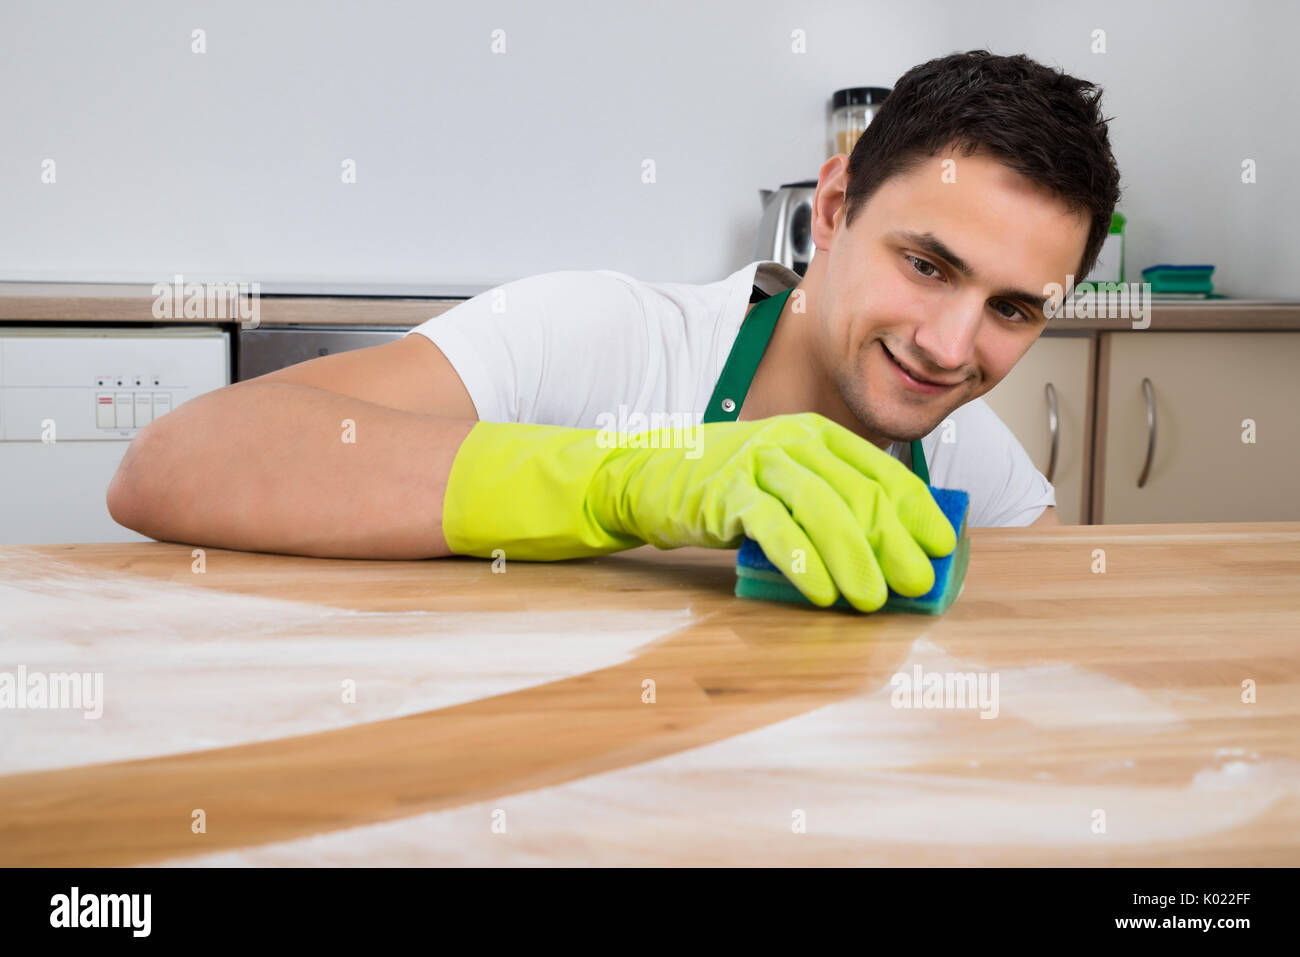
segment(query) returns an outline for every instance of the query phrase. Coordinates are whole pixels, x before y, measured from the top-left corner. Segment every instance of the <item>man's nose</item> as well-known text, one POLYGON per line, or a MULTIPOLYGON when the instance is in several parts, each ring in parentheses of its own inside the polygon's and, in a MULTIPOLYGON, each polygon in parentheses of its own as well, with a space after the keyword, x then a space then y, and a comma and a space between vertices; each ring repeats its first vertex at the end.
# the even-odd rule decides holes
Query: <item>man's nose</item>
POLYGON ((947 371, 956 371, 965 368, 973 361, 976 336, 983 318, 983 301, 963 298, 950 301, 944 310, 929 317, 917 330, 915 340, 918 347, 931 362, 947 371))

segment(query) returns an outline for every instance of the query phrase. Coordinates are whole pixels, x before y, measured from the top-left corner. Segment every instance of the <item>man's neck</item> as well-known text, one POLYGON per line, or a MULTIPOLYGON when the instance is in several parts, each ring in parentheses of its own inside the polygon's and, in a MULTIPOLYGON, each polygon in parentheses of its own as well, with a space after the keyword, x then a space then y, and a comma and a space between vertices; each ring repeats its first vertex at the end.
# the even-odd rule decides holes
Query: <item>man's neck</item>
POLYGON ((817 412, 845 427, 887 451, 892 441, 884 436, 869 435, 841 398, 833 373, 825 367, 818 349, 815 324, 817 312, 816 281, 821 271, 810 269, 787 299, 752 381, 741 411, 740 420, 747 421, 788 413, 817 412), (803 294, 802 311, 796 314, 793 310, 800 290, 803 294))

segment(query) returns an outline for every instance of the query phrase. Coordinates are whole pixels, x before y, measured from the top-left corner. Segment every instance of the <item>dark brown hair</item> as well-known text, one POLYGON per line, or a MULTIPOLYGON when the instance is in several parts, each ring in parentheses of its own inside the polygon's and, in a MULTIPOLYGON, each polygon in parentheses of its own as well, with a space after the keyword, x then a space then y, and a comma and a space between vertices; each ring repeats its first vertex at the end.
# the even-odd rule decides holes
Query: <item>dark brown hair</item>
POLYGON ((919 163, 955 145, 966 156, 982 149, 1013 170, 1054 192, 1072 210, 1090 215, 1090 229, 1075 281, 1082 281, 1093 268, 1109 230, 1112 213, 1119 198, 1119 170, 1110 149, 1107 123, 1099 111, 1100 87, 1038 63, 1023 55, 997 56, 983 49, 934 59, 910 69, 899 80, 857 142, 849 157, 845 227, 886 179, 912 171, 919 163))

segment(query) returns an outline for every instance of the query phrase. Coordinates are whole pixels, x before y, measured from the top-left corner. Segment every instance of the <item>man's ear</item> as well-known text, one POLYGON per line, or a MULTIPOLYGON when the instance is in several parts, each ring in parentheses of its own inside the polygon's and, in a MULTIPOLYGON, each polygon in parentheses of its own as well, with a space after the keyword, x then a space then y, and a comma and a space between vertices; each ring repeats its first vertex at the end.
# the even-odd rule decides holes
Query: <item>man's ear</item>
POLYGON ((839 153, 826 160, 819 171, 818 184, 814 196, 811 230, 814 246, 820 250, 830 250, 835 233, 844 217, 845 209, 844 203, 848 180, 847 176, 848 154, 839 153))

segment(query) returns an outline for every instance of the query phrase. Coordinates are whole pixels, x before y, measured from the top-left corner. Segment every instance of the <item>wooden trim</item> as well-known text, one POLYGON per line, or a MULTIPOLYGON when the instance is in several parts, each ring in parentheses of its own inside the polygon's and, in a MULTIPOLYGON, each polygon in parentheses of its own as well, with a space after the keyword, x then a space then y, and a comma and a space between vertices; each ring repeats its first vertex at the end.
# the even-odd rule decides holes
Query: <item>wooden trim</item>
POLYGON ((1097 525, 1104 524, 1104 496, 1108 415, 1108 405, 1112 334, 1108 333, 1098 336, 1097 357, 1095 372, 1095 401, 1093 407, 1095 411, 1091 444, 1093 465, 1091 471, 1092 499, 1089 514, 1089 524, 1097 525))
POLYGON ((1152 307, 1149 327, 1144 330, 1134 330, 1130 319, 1075 319, 1053 318, 1048 321, 1047 328, 1058 330, 1092 330, 1101 332, 1160 331, 1284 331, 1300 329, 1300 304, 1285 302, 1206 300, 1172 303, 1155 303, 1152 307))
MULTIPOLYGON (((419 299, 340 297, 280 297, 263 295, 258 297, 258 327, 308 325, 379 326, 390 325, 410 328, 447 311, 464 301, 460 299, 419 299)), ((126 324, 165 323, 169 325, 237 324, 238 320, 230 317, 181 317, 160 319, 153 315, 154 298, 145 289, 83 296, 0 295, 0 320, 25 321, 49 323, 126 324)))
POLYGON ((260 307, 260 322, 262 326, 335 325, 344 326, 393 325, 411 328, 430 318, 443 314, 465 300, 411 300, 311 298, 263 298, 260 307))

